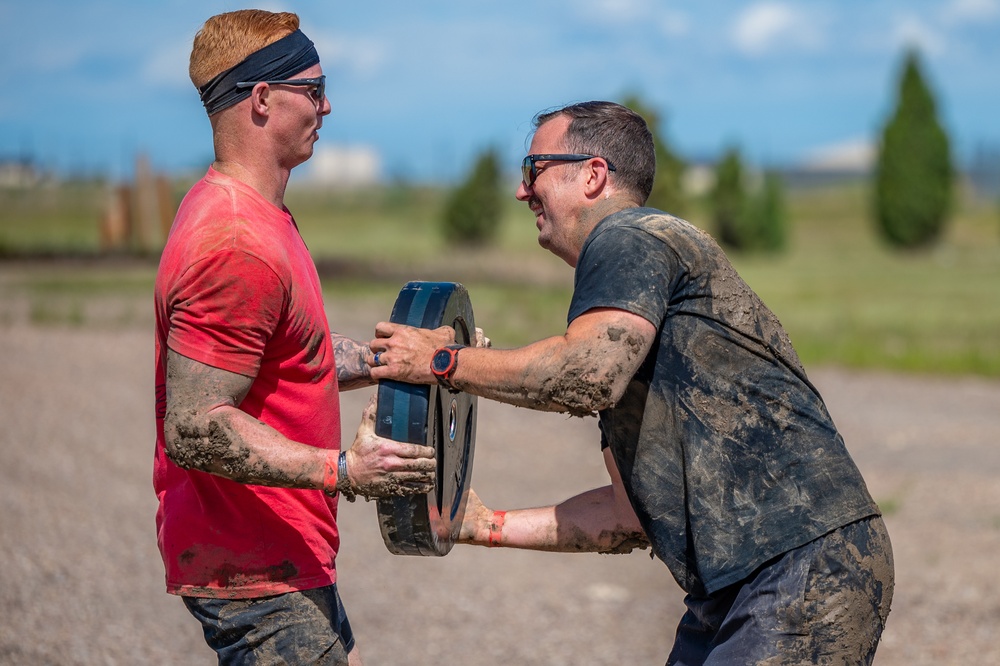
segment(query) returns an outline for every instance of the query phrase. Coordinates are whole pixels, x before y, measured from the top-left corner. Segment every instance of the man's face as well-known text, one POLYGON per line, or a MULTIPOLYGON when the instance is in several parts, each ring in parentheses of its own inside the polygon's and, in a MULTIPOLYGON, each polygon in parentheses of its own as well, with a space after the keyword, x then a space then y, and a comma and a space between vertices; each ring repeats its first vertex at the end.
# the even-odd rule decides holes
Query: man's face
MULTIPOLYGON (((277 122, 276 133, 276 141, 284 157, 283 161, 289 169, 303 163, 312 156, 314 143, 318 140, 318 131, 322 125, 324 116, 331 112, 330 100, 326 97, 317 102, 317 92, 315 87, 274 84, 269 87, 276 113, 271 119, 277 122)), ((321 65, 317 64, 291 78, 300 79, 320 77, 323 73, 321 65)))
MULTIPOLYGON (((516 198, 527 203, 536 217, 536 225, 539 231, 538 241, 541 246, 560 257, 570 265, 574 267, 583 244, 578 230, 583 194, 578 180, 581 176, 581 164, 577 162, 551 161, 540 162, 536 166, 536 179, 530 186, 522 181, 517 190, 516 198)), ((530 154, 552 154, 567 153, 564 138, 571 120, 568 116, 560 115, 546 122, 537 129, 530 146, 530 154)))

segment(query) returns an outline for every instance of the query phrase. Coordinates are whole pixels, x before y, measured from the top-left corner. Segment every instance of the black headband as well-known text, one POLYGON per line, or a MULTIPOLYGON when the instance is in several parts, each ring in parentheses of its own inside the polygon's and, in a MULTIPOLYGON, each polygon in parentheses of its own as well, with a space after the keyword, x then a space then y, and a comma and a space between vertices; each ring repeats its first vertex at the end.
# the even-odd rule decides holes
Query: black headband
POLYGON ((241 62, 229 69, 224 71, 199 88, 200 96, 207 112, 210 116, 251 96, 252 88, 237 89, 236 83, 246 81, 273 80, 287 79, 318 63, 319 57, 313 43, 299 29, 251 54, 241 62))

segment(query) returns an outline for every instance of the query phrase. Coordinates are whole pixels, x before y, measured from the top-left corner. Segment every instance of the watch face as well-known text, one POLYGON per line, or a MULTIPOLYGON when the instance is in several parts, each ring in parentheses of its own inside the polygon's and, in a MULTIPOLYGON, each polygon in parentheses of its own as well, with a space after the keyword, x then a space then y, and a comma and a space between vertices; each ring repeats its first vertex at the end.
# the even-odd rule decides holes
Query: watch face
POLYGON ((448 371, 452 363, 452 350, 444 349, 436 351, 432 359, 432 370, 436 373, 444 373, 448 371))

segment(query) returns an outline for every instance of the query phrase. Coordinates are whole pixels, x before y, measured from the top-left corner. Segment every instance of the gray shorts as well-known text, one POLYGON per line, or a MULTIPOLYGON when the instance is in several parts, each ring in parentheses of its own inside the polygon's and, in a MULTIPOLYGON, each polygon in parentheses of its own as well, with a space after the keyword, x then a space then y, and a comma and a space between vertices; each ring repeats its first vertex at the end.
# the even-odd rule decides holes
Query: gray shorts
POLYGON ((340 666, 348 664, 347 655, 354 647, 354 637, 336 586, 330 586, 254 599, 219 599, 182 597, 188 609, 202 624, 206 641, 217 654, 219 665, 314 664, 340 666))
POLYGON ((895 583, 891 545, 882 518, 875 516, 851 523, 768 562, 744 580, 705 597, 688 596, 685 600, 688 609, 678 626, 676 640, 667 664, 680 666, 718 664, 871 664, 890 608, 895 583))

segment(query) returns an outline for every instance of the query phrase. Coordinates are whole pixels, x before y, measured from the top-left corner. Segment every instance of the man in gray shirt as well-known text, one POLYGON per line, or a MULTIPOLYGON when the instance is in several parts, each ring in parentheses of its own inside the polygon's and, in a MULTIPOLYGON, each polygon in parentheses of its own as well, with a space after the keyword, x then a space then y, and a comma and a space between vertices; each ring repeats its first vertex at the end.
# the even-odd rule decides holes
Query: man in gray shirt
POLYGON ((655 172, 652 137, 644 121, 629 109, 609 102, 587 102, 539 115, 517 195, 535 213, 540 244, 576 269, 566 333, 514 350, 442 347, 446 333, 381 322, 370 347, 380 355, 371 377, 441 385, 524 407, 599 416, 602 445, 612 483, 550 507, 505 512, 488 510, 472 493, 460 540, 468 543, 569 552, 621 552, 648 545, 686 592, 687 611, 678 628, 670 664, 871 663, 888 613, 894 584, 891 548, 880 513, 825 406, 776 317, 740 277, 712 237, 687 222, 644 206, 655 172))

